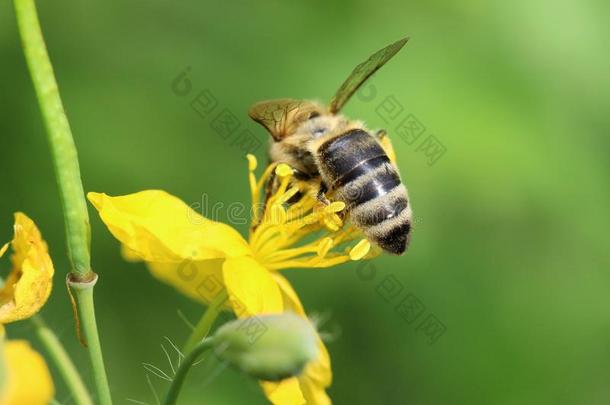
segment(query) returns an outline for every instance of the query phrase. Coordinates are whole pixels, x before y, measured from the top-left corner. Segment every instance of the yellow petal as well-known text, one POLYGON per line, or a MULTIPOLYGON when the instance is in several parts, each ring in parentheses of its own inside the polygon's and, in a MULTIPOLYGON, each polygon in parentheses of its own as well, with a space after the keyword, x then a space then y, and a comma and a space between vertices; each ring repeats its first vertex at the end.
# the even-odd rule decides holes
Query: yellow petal
MULTIPOLYGON (((317 360, 308 364, 302 374, 298 378, 300 388, 307 405, 329 405, 331 402, 325 390, 332 382, 332 374, 329 354, 322 340, 318 336, 318 343, 320 354, 317 360)), ((303 307, 296 293, 288 281, 277 272, 272 275, 279 286, 283 297, 285 310, 290 310, 304 317, 306 317, 303 307)), ((289 402, 284 403, 278 403, 278 405, 289 404, 289 402)))
MULTIPOLYGON (((15 213, 14 237, 11 243, 13 253, 11 257, 12 269, 0 291, 0 323, 6 323, 28 318, 40 310, 49 297, 52 287, 52 278, 54 270, 47 246, 34 222, 23 213, 15 213)), ((4 253, 6 249, 6 244, 0 251, 4 253)))
POLYGON ((138 262, 142 261, 139 254, 125 245, 121 244, 120 248, 121 250, 121 255, 126 261, 133 262, 138 262))
POLYGON ((300 380, 300 386, 307 405, 331 405, 332 402, 324 389, 321 388, 310 380, 303 381, 302 377, 300 380))
POLYGON ((265 394, 271 403, 275 405, 302 405, 306 403, 301 390, 298 379, 295 376, 278 382, 271 382, 265 381, 261 382, 261 385, 265 394))
MULTIPOLYGON (((252 258, 248 257, 226 259, 223 269, 225 284, 229 293, 231 303, 237 316, 242 317, 259 314, 278 313, 288 310, 299 313, 304 315, 303 309, 298 299, 294 300, 296 293, 290 289, 291 296, 287 299, 280 293, 281 285, 276 284, 278 280, 286 282, 284 278, 278 274, 270 272, 252 258), (289 303, 289 307, 284 306, 289 303)), ((307 404, 302 392, 301 379, 293 377, 279 382, 261 382, 264 391, 269 400, 276 405, 300 405, 307 404)))
POLYGON ((332 403, 326 392, 326 388, 332 384, 332 375, 330 361, 330 357, 325 346, 318 336, 318 344, 320 351, 320 355, 318 359, 308 364, 299 379, 299 384, 303 395, 308 405, 325 405, 332 403))
POLYGON ((274 280, 277 284, 279 288, 282 295, 283 303, 285 310, 290 311, 302 316, 306 316, 304 309, 296 292, 286 278, 280 274, 275 271, 272 275, 274 280))
POLYGON ((27 341, 20 340, 6 341, 3 347, 6 379, 0 396, 0 404, 7 405, 45 405, 49 403, 53 397, 54 393, 54 388, 50 372, 42 356, 31 348, 27 341))
POLYGON ((225 259, 211 259, 202 261, 192 261, 186 260, 181 263, 166 263, 148 262, 147 266, 152 274, 161 281, 172 286, 185 295, 194 300, 204 303, 209 303, 221 292, 225 289, 222 271, 222 266, 225 259))
POLYGON ((236 315, 240 318, 260 314, 266 314, 279 313, 283 312, 283 301, 278 286, 269 271, 263 267, 254 259, 250 257, 242 257, 238 258, 230 258, 225 261, 223 265, 223 272, 224 282, 229 295, 230 302, 236 315))
POLYGON ((247 255, 251 252, 246 242, 236 230, 225 224, 206 219, 178 198, 159 190, 147 190, 123 196, 112 197, 102 193, 88 193, 88 198, 98 211, 101 218, 111 232, 127 249, 133 255, 145 261, 162 263, 181 262, 185 259, 196 261, 247 255))

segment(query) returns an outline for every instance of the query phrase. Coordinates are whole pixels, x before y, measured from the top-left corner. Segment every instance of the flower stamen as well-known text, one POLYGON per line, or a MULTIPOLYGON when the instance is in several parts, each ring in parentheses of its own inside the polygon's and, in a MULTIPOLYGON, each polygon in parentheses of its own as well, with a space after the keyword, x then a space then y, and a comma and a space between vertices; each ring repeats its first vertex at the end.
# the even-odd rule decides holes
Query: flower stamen
POLYGON ((258 205, 263 188, 267 188, 267 183, 274 172, 280 182, 272 185, 271 194, 267 199, 262 212, 253 211, 253 225, 249 238, 251 247, 256 259, 268 269, 275 270, 297 267, 325 268, 350 261, 360 260, 378 255, 379 251, 372 248, 370 242, 362 237, 362 233, 350 224, 346 225, 341 215, 346 208, 345 202, 337 201, 324 204, 318 201, 316 187, 309 187, 307 183, 296 181, 293 175, 293 170, 286 164, 269 165, 259 180, 255 177, 256 161, 253 156, 249 156, 249 178, 253 207, 258 205), (303 240, 307 240, 304 244, 296 245, 303 240), (308 238, 316 233, 318 237, 308 238))

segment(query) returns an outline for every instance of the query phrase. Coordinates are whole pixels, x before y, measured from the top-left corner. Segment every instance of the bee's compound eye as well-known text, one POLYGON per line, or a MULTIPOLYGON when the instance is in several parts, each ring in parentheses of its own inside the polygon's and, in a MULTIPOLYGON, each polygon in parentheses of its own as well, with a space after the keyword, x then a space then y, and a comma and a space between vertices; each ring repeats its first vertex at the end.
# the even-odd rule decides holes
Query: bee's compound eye
POLYGON ((314 111, 310 113, 308 119, 310 120, 320 116, 320 113, 316 111, 314 111))

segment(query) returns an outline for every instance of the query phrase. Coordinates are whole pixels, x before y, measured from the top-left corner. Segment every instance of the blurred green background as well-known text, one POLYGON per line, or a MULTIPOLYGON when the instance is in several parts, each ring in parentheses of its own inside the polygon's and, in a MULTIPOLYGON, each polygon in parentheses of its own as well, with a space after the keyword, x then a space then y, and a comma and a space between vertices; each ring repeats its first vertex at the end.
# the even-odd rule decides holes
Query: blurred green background
MULTIPOLYGON (((416 224, 411 248, 404 257, 381 257, 374 262, 376 276, 366 281, 356 265, 345 265, 326 271, 287 271, 309 312, 325 315, 335 379, 329 392, 336 404, 609 404, 610 398, 609 238, 610 101, 609 2, 600 1, 386 1, 289 2, 153 1, 124 2, 39 1, 40 18, 78 148, 85 190, 121 194, 159 187, 193 203, 207 195, 209 204, 247 201, 246 166, 242 150, 211 129, 212 116, 204 119, 189 107, 189 97, 179 97, 170 90, 173 79, 189 65, 194 91, 208 89, 218 101, 217 112, 226 107, 264 143, 255 154, 265 160, 266 134, 247 119, 246 110, 255 101, 276 97, 328 99, 354 66, 377 49, 407 34, 413 38, 403 51, 374 77, 375 100, 353 99, 344 113, 390 131, 415 210, 416 224), (432 167, 423 152, 401 140, 375 110, 390 95, 427 128, 422 138, 433 134, 447 150, 432 167), (426 307, 419 319, 409 324, 396 312, 396 305, 411 293, 426 307), (447 328, 433 345, 417 325, 431 314, 447 328), (387 303, 377 287, 389 278, 403 286, 399 295, 387 303)), ((12 212, 22 210, 36 220, 50 245, 57 271, 54 294, 43 312, 84 371, 88 362, 74 335, 71 311, 63 283, 67 266, 62 215, 41 119, 23 57, 10 1, 0 3, 0 173, 0 241, 12 238, 12 212)), ((160 346, 165 336, 182 343, 189 330, 176 311, 195 321, 203 309, 150 277, 143 265, 123 262, 117 244, 92 209, 93 267, 102 277, 96 289, 98 316, 115 403, 130 403, 127 398, 154 404, 142 362, 169 369, 160 346)), ((181 403, 267 403, 255 382, 230 369, 215 375, 218 365, 211 363, 192 372, 181 403)), ((32 337, 28 322, 9 326, 10 337, 32 337)), ((69 403, 66 390, 57 377, 58 399, 69 403)), ((153 375, 152 384, 161 395, 168 385, 153 375)))

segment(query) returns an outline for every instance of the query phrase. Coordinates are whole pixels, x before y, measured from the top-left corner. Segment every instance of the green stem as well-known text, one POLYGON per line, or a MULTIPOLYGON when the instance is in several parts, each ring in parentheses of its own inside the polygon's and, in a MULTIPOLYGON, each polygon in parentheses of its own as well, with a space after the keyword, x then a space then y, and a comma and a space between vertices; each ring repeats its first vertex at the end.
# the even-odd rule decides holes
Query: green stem
POLYGON ((50 328, 49 329, 42 317, 36 315, 29 319, 35 326, 35 331, 38 337, 46 349, 60 373, 72 395, 74 402, 80 405, 94 405, 85 386, 75 366, 68 355, 60 341, 50 328))
POLYGON ((95 384, 97 388, 100 405, 111 405, 112 403, 108 382, 104 365, 101 347, 98 333, 94 307, 93 292, 94 286, 97 281, 97 275, 93 280, 88 282, 81 282, 68 280, 68 284, 71 292, 74 296, 77 304, 78 312, 78 317, 81 321, 80 328, 83 332, 83 337, 87 345, 90 356, 95 384))
POLYGON ((165 405, 172 405, 176 403, 179 394, 186 377, 192 366, 201 354, 212 347, 213 338, 207 338, 198 343, 186 356, 176 372, 169 389, 164 402, 165 405))
POLYGON ((212 301, 195 327, 188 339, 184 347, 184 353, 188 353, 200 342, 207 337, 215 321, 222 310, 222 307, 224 303, 228 298, 226 290, 222 290, 212 301))
POLYGON ((101 351, 95 317, 93 301, 93 288, 98 276, 91 270, 90 259, 90 226, 76 149, 68 121, 63 106, 40 26, 34 0, 14 0, 14 6, 23 49, 45 125, 53 159, 54 167, 63 208, 69 259, 71 264, 71 270, 68 277, 70 287, 76 296, 79 317, 90 349, 88 350, 100 403, 104 405, 111 404, 110 394, 101 351))
POLYGON ((52 152, 55 171, 63 208, 67 237, 68 252, 74 277, 79 280, 88 280, 92 278, 92 272, 90 264, 90 229, 87 208, 81 179, 77 153, 68 121, 62 103, 50 60, 46 49, 37 14, 34 0, 14 0, 14 5, 23 48, 26 60, 47 131, 47 135, 52 152))

